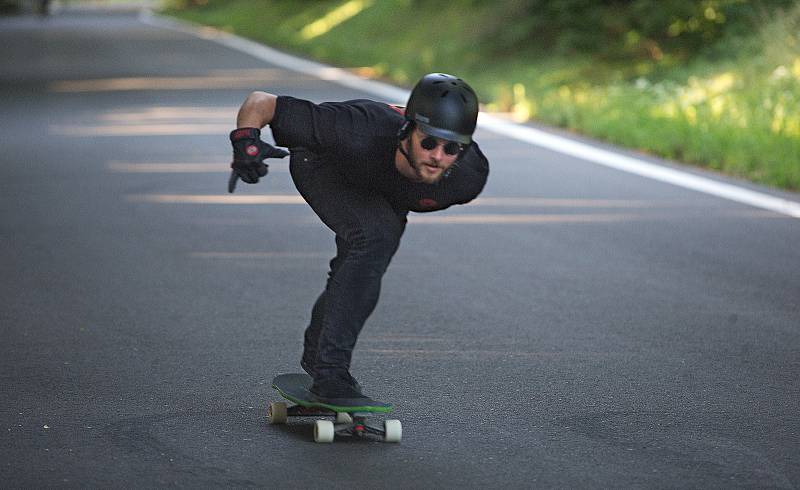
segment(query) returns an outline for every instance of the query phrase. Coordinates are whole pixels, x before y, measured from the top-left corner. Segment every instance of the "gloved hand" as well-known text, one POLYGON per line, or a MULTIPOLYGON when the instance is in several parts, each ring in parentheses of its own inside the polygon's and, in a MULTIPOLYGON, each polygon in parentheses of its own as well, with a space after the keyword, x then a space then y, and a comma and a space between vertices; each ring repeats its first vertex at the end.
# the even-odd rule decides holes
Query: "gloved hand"
POLYGON ((282 158, 288 155, 287 151, 280 149, 260 140, 260 129, 254 128, 240 128, 230 132, 230 138, 233 148, 233 160, 231 164, 232 171, 228 182, 228 192, 233 194, 238 178, 249 184, 256 183, 268 173, 268 166, 262 161, 267 158, 282 158))

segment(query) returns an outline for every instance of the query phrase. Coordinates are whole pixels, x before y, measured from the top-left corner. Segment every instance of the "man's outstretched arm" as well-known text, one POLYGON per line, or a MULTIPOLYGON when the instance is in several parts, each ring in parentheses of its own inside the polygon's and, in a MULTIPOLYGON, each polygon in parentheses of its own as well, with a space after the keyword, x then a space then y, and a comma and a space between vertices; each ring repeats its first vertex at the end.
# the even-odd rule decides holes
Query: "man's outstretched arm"
POLYGON ((250 94, 240 108, 237 118, 237 129, 231 132, 230 137, 233 148, 233 160, 231 164, 232 169, 228 183, 228 192, 233 194, 238 178, 249 184, 256 183, 268 173, 268 166, 262 161, 267 158, 282 158, 289 154, 284 150, 280 149, 260 140, 260 130, 274 119, 277 96, 257 91, 250 94))
POLYGON ((261 129, 271 122, 274 117, 277 97, 278 96, 260 91, 254 91, 249 95, 240 108, 237 117, 237 128, 254 128, 261 129))

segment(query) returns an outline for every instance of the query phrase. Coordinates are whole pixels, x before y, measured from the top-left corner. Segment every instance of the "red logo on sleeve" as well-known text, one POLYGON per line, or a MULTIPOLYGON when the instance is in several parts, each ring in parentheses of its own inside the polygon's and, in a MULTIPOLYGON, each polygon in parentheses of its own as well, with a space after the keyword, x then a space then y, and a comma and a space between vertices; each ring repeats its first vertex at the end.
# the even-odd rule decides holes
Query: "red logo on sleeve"
POLYGON ((418 203, 421 207, 426 208, 433 208, 438 206, 438 202, 433 199, 428 198, 424 198, 420 200, 419 201, 418 203))

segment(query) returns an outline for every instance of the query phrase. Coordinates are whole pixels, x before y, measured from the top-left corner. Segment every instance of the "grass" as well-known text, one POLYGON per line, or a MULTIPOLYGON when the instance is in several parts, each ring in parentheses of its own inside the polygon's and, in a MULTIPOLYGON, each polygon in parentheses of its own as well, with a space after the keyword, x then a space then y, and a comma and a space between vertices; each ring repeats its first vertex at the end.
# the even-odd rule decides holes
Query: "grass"
POLYGON ((210 25, 299 54, 408 86, 425 73, 439 71, 457 74, 473 84, 487 110, 506 113, 518 121, 534 120, 561 127, 614 143, 788 190, 800 191, 800 20, 800 5, 763 15, 757 27, 738 34, 718 37, 713 46, 687 57, 677 50, 663 52, 630 33, 612 54, 562 48, 543 49, 534 42, 517 42, 512 49, 496 33, 514 35, 515 21, 491 30, 505 15, 496 2, 391 0, 320 0, 301 2, 285 0, 192 0, 176 0, 166 12, 197 23, 210 25))

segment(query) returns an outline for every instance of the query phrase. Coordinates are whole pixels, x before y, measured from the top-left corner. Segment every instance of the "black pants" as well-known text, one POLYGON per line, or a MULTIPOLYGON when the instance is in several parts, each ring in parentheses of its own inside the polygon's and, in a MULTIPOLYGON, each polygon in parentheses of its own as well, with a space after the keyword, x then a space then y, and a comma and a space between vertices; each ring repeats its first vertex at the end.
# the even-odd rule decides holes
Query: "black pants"
POLYGON ((316 378, 335 377, 349 371, 353 350, 362 327, 377 304, 383 276, 398 247, 405 228, 407 211, 394 209, 386 199, 377 192, 354 187, 346 181, 336 168, 337 162, 326 161, 309 152, 293 149, 290 162, 290 173, 297 189, 319 217, 335 234, 337 254, 331 261, 326 287, 313 306, 310 323, 305 332, 304 349, 304 360, 312 363, 316 378))

